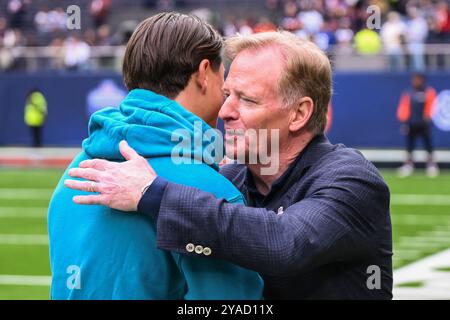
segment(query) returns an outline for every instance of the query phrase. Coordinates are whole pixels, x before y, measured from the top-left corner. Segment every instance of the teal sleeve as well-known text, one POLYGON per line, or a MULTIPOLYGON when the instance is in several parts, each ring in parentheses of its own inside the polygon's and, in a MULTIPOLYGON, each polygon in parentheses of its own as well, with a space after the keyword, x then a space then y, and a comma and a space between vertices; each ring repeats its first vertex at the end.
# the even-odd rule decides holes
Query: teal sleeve
POLYGON ((179 266, 184 274, 187 285, 187 291, 184 298, 188 300, 262 300, 263 282, 258 273, 251 271, 221 260, 217 260, 199 257, 180 256, 179 266))
MULTIPOLYGON (((183 273, 187 286, 187 290, 184 298, 187 300, 261 300, 263 295, 263 281, 258 273, 238 266, 227 261, 208 258, 200 255, 197 257, 193 256, 179 255, 178 263, 179 267, 183 273)), ((244 197, 240 194, 232 198, 226 200, 231 203, 241 203, 245 202, 244 197)))

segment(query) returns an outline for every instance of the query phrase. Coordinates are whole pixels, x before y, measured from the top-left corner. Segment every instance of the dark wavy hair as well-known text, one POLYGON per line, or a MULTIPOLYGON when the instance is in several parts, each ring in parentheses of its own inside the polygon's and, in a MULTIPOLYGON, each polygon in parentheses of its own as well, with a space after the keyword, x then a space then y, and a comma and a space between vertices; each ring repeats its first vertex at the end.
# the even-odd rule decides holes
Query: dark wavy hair
POLYGON ((203 59, 208 59, 212 66, 213 70, 218 70, 222 61, 221 54, 223 43, 223 39, 213 27, 196 16, 182 14, 174 12, 168 12, 155 15, 141 22, 129 40, 126 48, 123 65, 124 84, 130 90, 137 88, 147 89, 170 98, 176 97, 187 85, 192 74, 197 71, 200 63, 203 59))

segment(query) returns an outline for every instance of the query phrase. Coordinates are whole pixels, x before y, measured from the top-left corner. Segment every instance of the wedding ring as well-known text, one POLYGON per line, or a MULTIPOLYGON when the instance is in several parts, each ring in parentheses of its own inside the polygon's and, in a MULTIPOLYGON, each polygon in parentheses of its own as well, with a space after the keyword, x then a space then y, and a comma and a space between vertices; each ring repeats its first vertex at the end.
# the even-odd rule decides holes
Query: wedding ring
POLYGON ((95 182, 91 182, 90 185, 90 192, 95 192, 96 185, 95 182))

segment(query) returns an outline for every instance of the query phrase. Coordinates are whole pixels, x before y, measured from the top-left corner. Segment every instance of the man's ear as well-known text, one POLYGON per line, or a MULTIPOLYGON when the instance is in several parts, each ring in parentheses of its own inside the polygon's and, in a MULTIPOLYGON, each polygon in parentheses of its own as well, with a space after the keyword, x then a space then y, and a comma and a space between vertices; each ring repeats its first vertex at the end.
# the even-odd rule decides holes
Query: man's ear
POLYGON ((313 100, 309 97, 302 97, 299 101, 295 107, 293 107, 291 114, 291 119, 289 125, 289 131, 293 132, 297 132, 303 128, 305 128, 313 113, 314 109, 314 104, 313 100))
POLYGON ((204 92, 205 94, 208 84, 208 71, 211 67, 210 63, 208 59, 203 59, 200 63, 198 69, 196 80, 196 82, 203 94, 204 92))

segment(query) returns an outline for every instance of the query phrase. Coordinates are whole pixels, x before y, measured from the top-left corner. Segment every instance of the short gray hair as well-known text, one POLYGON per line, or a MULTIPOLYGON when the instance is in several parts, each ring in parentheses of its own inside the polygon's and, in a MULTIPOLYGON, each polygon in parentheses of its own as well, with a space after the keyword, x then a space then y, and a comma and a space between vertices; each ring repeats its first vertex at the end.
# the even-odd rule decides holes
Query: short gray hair
POLYGON ((285 71, 279 79, 278 88, 278 92, 281 96, 286 106, 292 107, 298 102, 300 98, 307 96, 313 100, 314 106, 313 113, 307 125, 307 129, 316 134, 323 133, 326 127, 327 119, 328 106, 332 93, 332 71, 330 62, 325 53, 316 46, 313 42, 299 38, 290 32, 284 31, 266 32, 253 34, 245 36, 239 35, 228 38, 225 42, 225 57, 231 61, 241 52, 245 50, 258 50, 273 46, 280 49, 285 59, 285 71))

